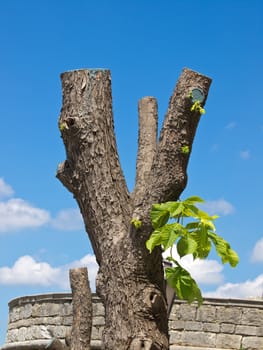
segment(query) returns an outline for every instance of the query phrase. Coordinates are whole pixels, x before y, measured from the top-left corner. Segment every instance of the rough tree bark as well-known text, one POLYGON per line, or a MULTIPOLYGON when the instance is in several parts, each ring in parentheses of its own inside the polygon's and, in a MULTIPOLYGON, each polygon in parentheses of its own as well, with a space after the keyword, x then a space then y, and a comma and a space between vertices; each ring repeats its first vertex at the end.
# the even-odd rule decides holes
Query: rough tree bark
POLYGON ((212 79, 185 68, 170 99, 168 111, 157 143, 157 103, 153 97, 143 98, 139 103, 139 145, 136 170, 136 184, 133 193, 129 193, 120 164, 115 140, 112 110, 111 79, 109 70, 86 70, 82 69, 61 74, 63 95, 63 101, 59 124, 66 151, 66 161, 58 167, 57 176, 67 189, 72 192, 78 203, 99 265, 97 280, 97 292, 104 302, 106 323, 103 339, 104 349, 132 350, 147 349, 156 350, 169 348, 168 329, 161 250, 155 249, 151 255, 144 245, 152 230, 149 215, 152 204, 178 199, 187 182, 186 170, 196 130, 200 117, 199 111, 191 111, 192 102, 189 95, 194 87, 202 90, 206 99, 212 79), (138 230, 130 223, 132 219, 140 220, 142 224, 138 230), (182 146, 189 146, 190 153, 182 152, 182 146))
POLYGON ((92 299, 91 292, 89 284, 87 268, 80 268, 70 269, 69 275, 70 277, 70 282, 72 293, 73 322, 70 337, 70 350, 90 350, 90 346, 92 326, 92 299))

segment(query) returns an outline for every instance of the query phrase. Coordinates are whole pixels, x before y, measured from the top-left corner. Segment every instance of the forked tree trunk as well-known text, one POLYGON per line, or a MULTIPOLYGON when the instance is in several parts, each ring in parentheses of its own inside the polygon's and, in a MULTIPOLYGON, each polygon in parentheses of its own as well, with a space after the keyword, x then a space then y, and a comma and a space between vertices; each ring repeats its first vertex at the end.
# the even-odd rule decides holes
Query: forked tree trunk
POLYGON ((167 310, 165 294, 161 251, 157 249, 150 255, 144 245, 152 230, 149 215, 151 204, 171 200, 177 200, 186 186, 187 178, 186 170, 190 153, 183 152, 181 148, 188 145, 190 152, 200 116, 199 111, 191 111, 192 102, 190 96, 192 88, 202 89, 206 100, 211 79, 188 69, 184 69, 171 98, 158 143, 157 140, 157 103, 153 97, 145 97, 139 103, 139 146, 137 160, 136 186, 133 192, 129 194, 120 164, 115 140, 112 110, 111 79, 109 70, 90 70, 70 71, 62 74, 63 104, 59 124, 66 150, 67 160, 59 165, 57 176, 66 187, 72 192, 78 203, 99 265, 97 280, 97 291, 105 306, 106 325, 103 337, 104 348, 114 350, 169 349, 167 310), (131 222, 132 218, 141 221, 141 227, 137 230, 131 222))

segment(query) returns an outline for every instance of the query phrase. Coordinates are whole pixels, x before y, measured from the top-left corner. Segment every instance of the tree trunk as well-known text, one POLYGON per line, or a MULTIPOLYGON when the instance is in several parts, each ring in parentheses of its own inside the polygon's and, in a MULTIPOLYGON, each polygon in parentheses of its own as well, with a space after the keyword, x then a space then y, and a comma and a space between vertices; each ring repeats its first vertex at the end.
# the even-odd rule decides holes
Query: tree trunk
POLYGON ((70 339, 70 350, 90 350, 90 346, 92 326, 92 299, 91 292, 89 284, 87 268, 77 268, 73 269, 70 269, 69 276, 70 274, 70 282, 72 293, 72 297, 73 319, 72 329, 70 339))
POLYGON ((187 182, 186 170, 190 153, 183 153, 181 148, 188 145, 190 152, 200 116, 199 111, 191 111, 192 101, 189 96, 194 87, 202 90, 206 99, 211 80, 204 76, 190 70, 184 69, 171 98, 158 143, 157 140, 157 104, 154 98, 148 96, 139 102, 139 145, 137 161, 136 185, 133 193, 129 193, 120 164, 115 140, 112 110, 111 79, 109 70, 80 70, 62 73, 63 102, 59 124, 66 150, 67 161, 59 165, 57 176, 64 185, 72 192, 78 203, 99 265, 97 280, 97 291, 105 306, 105 320, 106 324, 103 339, 104 349, 132 350, 147 349, 156 350, 169 348, 167 310, 164 284, 161 249, 156 249, 150 255, 144 244, 152 231, 149 214, 152 203, 178 199, 187 182), (132 223, 133 219, 141 222, 141 227, 136 229, 132 223))

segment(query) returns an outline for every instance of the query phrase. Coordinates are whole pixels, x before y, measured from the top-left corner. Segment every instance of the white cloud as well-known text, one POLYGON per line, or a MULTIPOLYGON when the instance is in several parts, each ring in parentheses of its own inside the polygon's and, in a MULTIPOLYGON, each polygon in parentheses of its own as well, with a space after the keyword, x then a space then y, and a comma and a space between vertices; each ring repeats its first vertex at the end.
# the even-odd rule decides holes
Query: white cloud
POLYGON ((233 213, 234 213, 235 210, 232 204, 224 199, 217 199, 219 200, 207 201, 200 206, 211 215, 216 215, 214 214, 223 215, 229 215, 233 213))
POLYGON ((14 264, 11 268, 5 267, 0 268, 0 284, 7 285, 27 285, 50 286, 58 280, 60 272, 59 268, 52 268, 48 263, 44 262, 38 262, 30 256, 26 255, 19 258, 14 264))
POLYGON ((50 218, 48 211, 34 207, 27 202, 18 198, 14 198, 4 202, 0 202, 0 221, 1 223, 0 228, 0 232, 4 232, 13 231, 19 229, 29 228, 42 226, 48 222, 50 218))
POLYGON ((263 238, 262 238, 258 241, 257 241, 254 247, 252 254, 251 260, 254 262, 263 262, 263 238))
POLYGON ((82 217, 78 209, 65 209, 60 211, 55 218, 52 219, 50 213, 46 210, 35 207, 26 201, 20 198, 12 198, 7 200, 3 200, 4 197, 13 197, 14 191, 11 186, 6 183, 3 178, 0 178, 0 234, 23 229, 34 228, 40 227, 48 223, 53 228, 58 230, 71 231, 82 230, 84 229, 84 225, 82 217))
POLYGON ((77 209, 64 209, 59 212, 55 218, 51 220, 51 225, 55 228, 61 230, 67 231, 72 230, 82 230, 84 229, 84 225, 82 217, 79 210, 77 209))
POLYGON ((0 284, 5 285, 21 285, 47 287, 57 287, 63 290, 70 290, 69 277, 69 269, 79 267, 88 267, 88 272, 91 288, 94 292, 95 288, 95 280, 98 268, 95 257, 96 256, 88 254, 81 259, 72 262, 68 264, 56 267, 53 267, 46 262, 38 262, 32 257, 27 255, 19 258, 12 267, 0 267, 0 284))
POLYGON ((263 294, 263 274, 261 274, 253 280, 248 280, 244 282, 238 283, 227 283, 219 287, 214 291, 212 292, 208 292, 204 293, 204 296, 208 297, 229 298, 262 298, 263 294))
POLYGON ((185 261, 183 264, 187 270, 191 273, 192 277, 197 281, 197 283, 209 285, 207 284, 218 284, 222 283, 223 279, 223 275, 222 273, 223 267, 215 260, 201 260, 199 259, 193 260, 192 256, 189 255, 185 257, 185 261))
POLYGON ((13 195, 14 193, 14 191, 10 185, 6 184, 3 178, 0 178, 0 198, 9 197, 13 195))
POLYGON ((242 150, 244 151, 240 151, 240 158, 244 160, 247 160, 251 158, 251 154, 249 150, 242 150))
POLYGON ((35 207, 30 204, 24 200, 19 198, 12 198, 8 200, 3 200, 4 197, 9 197, 13 196, 14 192, 11 186, 6 183, 3 178, 0 178, 0 200, 0 220, 0 233, 3 233, 16 230, 41 226, 45 224, 50 220, 50 216, 48 211, 35 207))
MULTIPOLYGON (((223 266, 215 260, 206 259, 206 260, 197 259, 193 259, 192 255, 187 255, 181 258, 176 251, 176 246, 173 249, 173 255, 174 259, 178 261, 181 265, 184 268, 191 273, 192 277, 195 279, 198 284, 213 285, 222 283, 223 279, 223 273, 222 275, 223 266)), ((165 252, 164 257, 170 254, 165 252)))

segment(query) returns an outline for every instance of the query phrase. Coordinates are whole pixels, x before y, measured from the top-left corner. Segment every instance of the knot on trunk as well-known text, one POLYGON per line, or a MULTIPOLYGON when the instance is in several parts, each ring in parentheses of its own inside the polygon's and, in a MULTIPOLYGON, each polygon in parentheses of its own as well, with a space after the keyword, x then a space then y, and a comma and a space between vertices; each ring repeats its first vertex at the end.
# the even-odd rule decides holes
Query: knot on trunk
POLYGON ((151 314, 154 315, 155 318, 160 318, 163 310, 166 310, 167 306, 166 300, 165 299, 161 292, 159 290, 152 288, 146 288, 146 290, 144 292, 144 299, 145 303, 151 311, 151 314))

